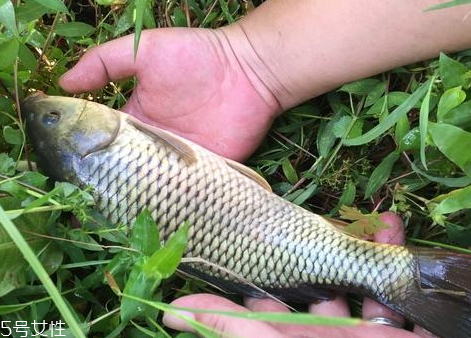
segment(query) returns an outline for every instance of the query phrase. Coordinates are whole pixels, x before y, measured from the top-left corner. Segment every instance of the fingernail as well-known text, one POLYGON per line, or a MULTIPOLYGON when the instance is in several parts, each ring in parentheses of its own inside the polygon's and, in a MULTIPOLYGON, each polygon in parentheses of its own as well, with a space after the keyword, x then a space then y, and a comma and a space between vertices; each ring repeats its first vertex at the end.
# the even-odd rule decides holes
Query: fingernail
POLYGON ((183 331, 194 332, 192 325, 188 323, 188 320, 195 320, 195 314, 190 312, 177 310, 173 313, 166 312, 163 317, 163 322, 166 326, 174 329, 183 331))

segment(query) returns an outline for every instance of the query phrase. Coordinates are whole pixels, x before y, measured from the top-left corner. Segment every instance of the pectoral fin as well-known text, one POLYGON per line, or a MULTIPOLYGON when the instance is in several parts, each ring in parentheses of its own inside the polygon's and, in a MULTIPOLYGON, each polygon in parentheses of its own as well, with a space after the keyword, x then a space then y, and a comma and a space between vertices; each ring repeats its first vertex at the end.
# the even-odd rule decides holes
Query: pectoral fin
POLYGON ((242 164, 235 161, 229 159, 225 159, 227 165, 247 177, 251 179, 261 186, 266 190, 270 192, 272 192, 271 186, 269 184, 265 179, 256 172, 248 167, 242 164))
POLYGON ((127 114, 123 114, 125 119, 132 125, 137 129, 145 133, 149 136, 156 139, 170 147, 189 165, 191 165, 196 162, 197 158, 195 153, 188 141, 181 137, 164 130, 147 124, 127 114))

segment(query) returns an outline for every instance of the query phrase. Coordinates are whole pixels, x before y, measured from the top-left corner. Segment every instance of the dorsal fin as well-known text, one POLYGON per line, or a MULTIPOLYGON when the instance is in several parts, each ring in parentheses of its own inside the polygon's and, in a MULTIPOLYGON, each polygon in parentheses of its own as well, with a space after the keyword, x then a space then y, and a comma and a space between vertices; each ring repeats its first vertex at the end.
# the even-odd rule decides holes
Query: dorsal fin
POLYGON ((189 166, 196 162, 196 155, 190 144, 184 139, 167 131, 161 129, 147 124, 139 120, 134 117, 127 114, 123 113, 123 118, 125 119, 132 125, 139 130, 145 133, 151 137, 156 138, 160 141, 171 147, 189 166))
POLYGON ((265 179, 256 172, 248 167, 242 164, 232 160, 225 158, 226 164, 235 170, 247 177, 251 179, 261 186, 266 190, 270 192, 272 192, 271 186, 269 184, 265 179))

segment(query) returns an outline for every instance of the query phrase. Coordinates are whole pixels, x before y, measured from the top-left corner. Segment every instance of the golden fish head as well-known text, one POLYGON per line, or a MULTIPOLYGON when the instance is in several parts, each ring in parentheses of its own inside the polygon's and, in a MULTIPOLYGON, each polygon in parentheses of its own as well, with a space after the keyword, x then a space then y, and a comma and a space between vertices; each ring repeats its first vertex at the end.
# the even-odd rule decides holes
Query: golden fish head
POLYGON ((106 106, 86 100, 67 97, 53 96, 48 96, 40 91, 26 98, 21 105, 21 111, 26 127, 26 131, 38 157, 38 164, 48 175, 54 178, 67 179, 73 172, 77 164, 82 158, 105 148, 115 140, 120 127, 120 117, 118 112, 106 106))

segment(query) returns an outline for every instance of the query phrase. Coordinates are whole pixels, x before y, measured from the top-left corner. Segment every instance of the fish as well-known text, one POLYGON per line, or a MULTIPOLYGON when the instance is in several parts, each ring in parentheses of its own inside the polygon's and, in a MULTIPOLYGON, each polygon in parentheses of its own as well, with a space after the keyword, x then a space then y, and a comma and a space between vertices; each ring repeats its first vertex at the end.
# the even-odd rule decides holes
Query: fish
POLYGON ((39 167, 54 180, 70 182, 80 187, 92 186, 94 190, 95 208, 113 224, 132 224, 143 209, 147 208, 158 225, 161 238, 166 239, 184 223, 189 222, 189 238, 184 257, 198 258, 181 264, 181 270, 226 290, 252 296, 263 297, 270 294, 286 301, 301 302, 330 299, 339 291, 359 294, 373 298, 438 336, 445 338, 471 338, 471 255, 433 248, 409 247, 370 242, 348 235, 325 218, 287 201, 272 192, 269 184, 253 170, 239 163, 220 156, 171 132, 146 124, 131 116, 92 101, 67 97, 49 96, 37 91, 22 102, 21 109, 28 137, 37 156, 39 167))

